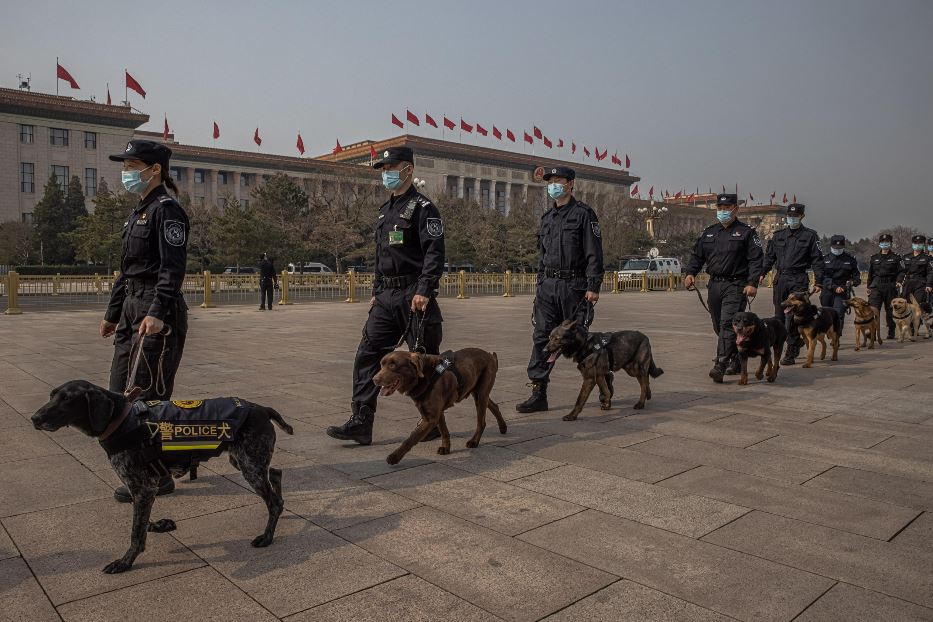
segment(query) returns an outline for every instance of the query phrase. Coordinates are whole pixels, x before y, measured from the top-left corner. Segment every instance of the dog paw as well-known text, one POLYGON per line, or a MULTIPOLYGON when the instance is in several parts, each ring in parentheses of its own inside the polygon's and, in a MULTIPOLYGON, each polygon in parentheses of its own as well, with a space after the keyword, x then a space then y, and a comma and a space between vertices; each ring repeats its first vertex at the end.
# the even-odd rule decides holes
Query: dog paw
POLYGON ((645 403, 643 402, 639 402, 634 405, 633 406, 634 409, 639 410, 644 408, 645 407, 645 403))
POLYGON ((756 372, 755 377, 759 381, 763 379, 764 375, 764 373, 762 372, 756 372))
POLYGON ((572 413, 571 413, 562 417, 563 422, 564 421, 573 421, 577 419, 577 415, 572 413))
POLYGON ((600 404, 601 410, 610 410, 611 408, 611 401, 606 401, 608 402, 601 402, 600 404))
POLYGON ((254 538, 251 542, 251 546, 258 548, 263 548, 269 546, 273 540, 273 536, 264 533, 254 538))
POLYGON ((401 456, 397 456, 395 453, 391 454, 386 458, 386 462, 390 465, 395 465, 399 463, 401 459, 401 456))
POLYGON ((112 562, 103 568, 103 572, 107 574, 116 574, 125 572, 131 569, 132 563, 125 562, 122 558, 112 562))
POLYGON ((508 429, 506 425, 503 425, 499 427, 499 430, 500 434, 504 434, 503 435, 507 433, 508 429))
POLYGON ((148 530, 149 532, 158 533, 164 533, 176 530, 176 525, 174 521, 170 519, 161 519, 150 523, 149 522, 148 530))
POLYGON ((447 455, 451 452, 449 447, 439 446, 437 450, 437 454, 442 455, 447 455))
POLYGON ((809 363, 805 363, 802 367, 803 368, 811 368, 812 366, 813 365, 809 363))
POLYGON ((474 448, 478 447, 479 443, 480 442, 476 441, 472 440, 467 441, 466 446, 468 448, 474 448))
POLYGON ((746 380, 740 379, 737 384, 741 386, 744 386, 748 384, 748 380, 746 379, 744 379, 746 380))

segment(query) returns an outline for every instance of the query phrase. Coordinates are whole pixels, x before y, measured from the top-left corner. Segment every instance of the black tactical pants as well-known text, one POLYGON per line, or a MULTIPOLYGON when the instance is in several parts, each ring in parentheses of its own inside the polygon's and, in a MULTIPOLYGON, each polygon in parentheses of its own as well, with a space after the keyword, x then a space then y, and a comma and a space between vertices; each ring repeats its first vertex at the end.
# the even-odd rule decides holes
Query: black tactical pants
MULTIPOLYGON (((188 327, 187 306, 183 297, 180 293, 170 305, 163 322, 172 329, 170 336, 152 335, 145 337, 143 344, 143 357, 140 362, 134 383, 144 390, 139 399, 146 400, 170 400, 173 391, 175 378, 184 350, 188 327)), ((132 365, 130 358, 132 345, 138 338, 139 327, 151 305, 156 292, 151 285, 127 284, 127 292, 114 338, 114 354, 111 367, 109 390, 122 394, 127 387, 128 372, 132 365)))
POLYGON ((581 304, 586 294, 586 279, 563 279, 542 277, 536 289, 536 297, 533 304, 533 348, 528 366, 528 377, 532 382, 547 384, 554 363, 547 363, 548 355, 543 351, 548 341, 551 331, 566 319, 580 319, 589 326, 593 319, 589 305, 581 304))
POLYGON ((745 310, 746 298, 743 292, 746 283, 740 280, 734 280, 728 281, 711 279, 708 286, 707 301, 711 317, 714 333, 718 334, 717 349, 717 361, 726 365, 737 353, 736 338, 732 326, 732 320, 735 314, 745 310))
POLYGON ((273 302, 274 280, 272 278, 260 278, 260 308, 268 307, 271 310, 273 302))
POLYGON ((917 301, 917 302, 921 304, 927 301, 928 295, 925 290, 925 281, 921 279, 905 279, 902 287, 901 296, 910 302, 910 295, 913 294, 917 301))
MULTIPOLYGON (((353 373, 353 401, 371 407, 375 412, 379 388, 372 381, 379 369, 380 361, 385 354, 393 351, 408 327, 412 300, 417 286, 413 284, 407 288, 385 289, 375 294, 375 302, 370 310, 355 357, 353 373)), ((442 317, 436 299, 432 297, 424 314, 417 313, 405 337, 410 350, 414 347, 420 320, 423 337, 419 343, 427 354, 439 354, 442 337, 442 317)))
POLYGON ((845 304, 849 297, 848 292, 845 288, 842 294, 837 293, 834 288, 828 289, 824 288, 821 293, 820 298, 821 305, 825 307, 832 307, 837 313, 840 319, 840 334, 844 325, 846 312, 849 307, 845 304))
POLYGON ((784 322, 788 335, 787 343, 790 350, 797 353, 803 344, 803 340, 793 322, 793 314, 785 314, 782 303, 791 292, 809 292, 809 276, 805 273, 795 273, 793 274, 779 274, 773 285, 773 300, 775 312, 774 318, 784 322))
POLYGON ((883 309, 885 317, 886 325, 889 331, 893 331, 895 327, 891 302, 894 298, 898 297, 896 286, 893 280, 889 282, 884 282, 872 287, 868 290, 868 303, 880 311, 883 309))

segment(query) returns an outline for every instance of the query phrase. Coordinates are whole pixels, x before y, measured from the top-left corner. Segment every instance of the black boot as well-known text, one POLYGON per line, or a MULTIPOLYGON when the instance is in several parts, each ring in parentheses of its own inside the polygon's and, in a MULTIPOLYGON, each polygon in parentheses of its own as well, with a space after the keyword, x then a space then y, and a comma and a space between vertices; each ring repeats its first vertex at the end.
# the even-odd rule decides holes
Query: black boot
POLYGON ((352 440, 362 445, 370 445, 372 442, 372 432, 374 420, 374 411, 370 406, 363 404, 353 403, 351 416, 346 423, 341 426, 331 426, 327 428, 326 432, 328 436, 340 440, 348 441, 352 440))
POLYGON ((531 396, 525 401, 516 405, 516 411, 522 413, 529 413, 548 410, 547 393, 546 395, 547 383, 533 382, 528 384, 532 389, 531 396))
POLYGON ((894 326, 889 326, 888 329, 887 335, 887 339, 892 340, 896 339, 895 338, 895 330, 894 326))
MULTIPOLYGON (((160 479, 157 491, 157 496, 166 495, 172 493, 175 489, 175 483, 171 476, 166 476, 160 479)), ((114 490, 114 497, 118 502, 125 503, 132 502, 132 496, 126 487, 122 485, 114 490)))
POLYGON ((723 383, 723 379, 725 372, 725 366, 722 361, 717 359, 713 367, 710 369, 709 374, 710 378, 716 383, 723 383))
POLYGON ((729 363, 727 367, 724 372, 725 375, 736 375, 740 374, 741 370, 741 363, 738 355, 736 355, 731 358, 729 363))
POLYGON ((784 357, 779 364, 788 366, 795 365, 795 360, 799 355, 801 347, 800 343, 795 343, 791 344, 788 344, 786 352, 784 357))

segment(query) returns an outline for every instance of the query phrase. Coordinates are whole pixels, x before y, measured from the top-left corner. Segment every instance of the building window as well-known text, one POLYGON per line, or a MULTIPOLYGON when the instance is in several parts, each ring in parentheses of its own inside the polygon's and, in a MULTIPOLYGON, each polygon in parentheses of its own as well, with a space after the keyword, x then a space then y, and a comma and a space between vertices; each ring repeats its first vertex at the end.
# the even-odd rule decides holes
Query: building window
POLYGON ((249 208, 249 203, 250 205, 249 199, 242 199, 240 202, 242 208, 244 209, 249 208))
POLYGON ((170 175, 173 180, 177 182, 181 182, 182 178, 182 170, 177 167, 170 167, 170 175))
POLYGON ((63 194, 67 194, 69 179, 69 166, 64 166, 50 165, 50 175, 54 175, 58 183, 63 194))
POLYGON ((21 163, 21 192, 26 193, 35 193, 35 167, 34 163, 21 163))
POLYGON ((198 184, 203 184, 205 180, 205 171, 201 169, 195 169, 194 174, 194 182, 198 184))
POLYGON ((33 224, 34 220, 34 216, 32 212, 27 212, 29 213, 22 213, 22 222, 28 224, 33 224))
POLYGON ((34 126, 30 125, 23 125, 19 125, 19 130, 20 142, 23 144, 34 144, 34 126))
POLYGON ((84 132, 84 149, 97 149, 97 132, 84 132))
POLYGON ((242 187, 246 187, 250 186, 250 175, 247 173, 241 173, 240 178, 240 184, 242 187))
POLYGON ((50 128, 50 144, 54 146, 69 146, 69 130, 58 128, 50 128))
POLYGON ((95 197, 97 193, 97 168, 85 168, 85 195, 88 197, 95 197))
POLYGON ((205 197, 203 196, 195 196, 195 205, 203 207, 205 204, 205 197))
POLYGON ((228 177, 229 173, 225 171, 218 171, 217 176, 218 184, 223 185, 228 185, 228 177))

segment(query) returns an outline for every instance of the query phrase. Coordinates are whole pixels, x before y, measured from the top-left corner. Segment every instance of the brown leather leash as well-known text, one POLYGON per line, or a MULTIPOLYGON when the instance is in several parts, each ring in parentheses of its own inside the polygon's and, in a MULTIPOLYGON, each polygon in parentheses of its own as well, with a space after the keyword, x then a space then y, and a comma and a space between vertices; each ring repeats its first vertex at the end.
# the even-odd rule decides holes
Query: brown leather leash
POLYGON ((162 330, 155 334, 163 337, 162 347, 157 364, 157 373, 153 374, 148 359, 145 359, 150 378, 150 385, 144 388, 140 387, 136 384, 136 378, 141 360, 143 360, 143 345, 146 335, 138 335, 131 346, 130 357, 133 363, 129 370, 124 395, 129 402, 133 402, 143 393, 150 390, 155 383, 157 395, 162 395, 166 392, 163 363, 167 347, 167 337, 173 332, 170 326, 164 325, 162 330))

